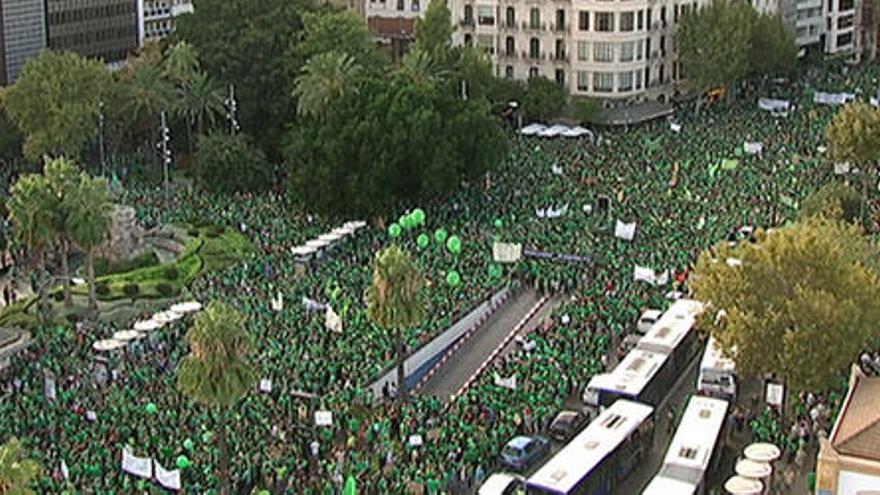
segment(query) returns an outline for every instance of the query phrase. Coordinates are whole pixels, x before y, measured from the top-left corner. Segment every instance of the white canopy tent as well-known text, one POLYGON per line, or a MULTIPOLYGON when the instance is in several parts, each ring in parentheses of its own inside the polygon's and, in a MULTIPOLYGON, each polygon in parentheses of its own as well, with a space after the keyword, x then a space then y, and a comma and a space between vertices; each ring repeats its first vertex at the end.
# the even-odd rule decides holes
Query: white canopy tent
POLYGON ((520 134, 529 136, 532 135, 536 135, 541 132, 548 128, 541 124, 534 123, 520 129, 520 134))

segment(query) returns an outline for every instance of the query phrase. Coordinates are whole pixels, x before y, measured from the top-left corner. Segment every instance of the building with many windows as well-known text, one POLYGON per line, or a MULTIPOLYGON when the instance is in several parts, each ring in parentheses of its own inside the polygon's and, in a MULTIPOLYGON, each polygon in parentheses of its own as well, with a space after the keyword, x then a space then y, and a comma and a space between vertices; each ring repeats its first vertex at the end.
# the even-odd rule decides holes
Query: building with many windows
POLYGON ((539 75, 555 80, 565 87, 569 94, 615 99, 623 101, 649 99, 666 100, 680 91, 686 74, 678 60, 674 48, 674 31, 685 13, 709 1, 705 0, 558 0, 538 3, 533 0, 453 0, 451 5, 454 21, 458 28, 454 35, 454 43, 474 44, 491 53, 498 76, 525 79, 539 75))
POLYGON ((44 0, 0 0, 0 85, 6 86, 14 83, 18 76, 23 66, 29 59, 34 58, 46 47, 46 30, 44 0))
POLYGON ((193 6, 191 0, 138 0, 138 9, 139 28, 138 32, 140 44, 165 38, 173 32, 175 19, 179 15, 193 12, 193 6))
POLYGON ((415 19, 423 15, 429 0, 366 0, 363 10, 366 21, 370 30, 382 44, 389 45, 392 55, 396 58, 400 58, 414 38, 414 27, 415 19))
POLYGON ((54 50, 75 52, 82 56, 101 59, 107 63, 113 63, 122 61, 139 46, 139 37, 138 0, 46 0, 46 26, 48 47, 54 50))

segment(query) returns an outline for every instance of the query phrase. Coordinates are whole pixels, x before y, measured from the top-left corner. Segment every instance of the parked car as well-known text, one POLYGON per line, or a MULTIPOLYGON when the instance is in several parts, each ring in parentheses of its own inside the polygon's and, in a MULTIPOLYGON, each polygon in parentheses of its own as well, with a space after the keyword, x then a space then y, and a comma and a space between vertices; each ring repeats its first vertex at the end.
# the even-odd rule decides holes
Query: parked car
POLYGON ((550 447, 550 443, 548 439, 540 436, 517 436, 508 442, 503 449, 501 453, 501 458, 502 464, 516 471, 522 472, 549 453, 550 447))
POLYGON ((566 410, 561 412, 554 418, 549 427, 549 433, 550 437, 562 443, 566 442, 583 429, 588 423, 588 417, 577 411, 566 410))
POLYGON ((525 481, 521 476, 515 474, 503 473, 495 473, 490 476, 480 487, 478 491, 478 495, 514 495, 518 488, 522 487, 525 481))

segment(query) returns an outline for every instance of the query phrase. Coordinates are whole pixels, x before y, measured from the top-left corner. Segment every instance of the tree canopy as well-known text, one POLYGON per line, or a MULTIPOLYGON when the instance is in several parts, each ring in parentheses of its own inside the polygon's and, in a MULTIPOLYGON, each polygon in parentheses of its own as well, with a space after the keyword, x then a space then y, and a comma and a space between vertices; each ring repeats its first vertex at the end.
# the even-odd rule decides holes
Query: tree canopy
POLYGON ((852 162, 857 165, 865 165, 875 162, 880 156, 880 112, 862 101, 845 105, 829 124, 826 133, 830 146, 830 155, 833 159, 852 162))
POLYGON ((272 165, 267 161, 262 151, 254 145, 250 137, 244 134, 235 134, 213 133, 202 137, 199 141, 194 162, 195 175, 206 189, 217 192, 230 193, 248 191, 252 192, 268 190, 273 185, 274 177, 272 165))
POLYGON ((832 384, 865 347, 877 343, 880 320, 880 308, 876 305, 880 292, 876 256, 858 227, 818 217, 767 234, 759 230, 757 244, 741 243, 734 247, 722 242, 699 256, 691 285, 697 299, 710 303, 712 310, 703 314, 704 326, 734 358, 738 370, 748 375, 773 372, 795 390, 820 390, 832 384))

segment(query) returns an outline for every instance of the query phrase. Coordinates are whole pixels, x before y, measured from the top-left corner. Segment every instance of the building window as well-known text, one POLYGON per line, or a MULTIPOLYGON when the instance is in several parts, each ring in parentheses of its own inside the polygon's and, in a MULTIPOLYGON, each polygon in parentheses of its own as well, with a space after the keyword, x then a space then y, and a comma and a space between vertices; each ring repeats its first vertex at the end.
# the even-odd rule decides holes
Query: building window
POLYGON ((613 87, 614 79, 613 73, 601 72, 596 72, 593 76, 593 90, 596 92, 602 92, 609 93, 613 91, 613 87))
POLYGON ((593 60, 596 62, 613 62, 613 44, 608 42, 595 42, 593 45, 594 48, 593 53, 593 60))
POLYGON ((637 29, 638 31, 642 31, 644 27, 644 17, 643 12, 644 11, 640 10, 637 13, 637 29))
POLYGON ((639 69, 639 71, 635 71, 635 84, 636 90, 640 90, 642 87, 642 73, 639 69))
POLYGON ((555 79, 556 81, 559 85, 564 87, 565 83, 565 73, 563 69, 556 69, 555 74, 555 79))
POLYGON ((539 58, 540 54, 540 41, 536 38, 530 38, 529 50, 529 54, 530 58, 535 59, 539 58))
POLYGON ((487 26, 491 26, 495 24, 494 14, 496 10, 491 6, 481 5, 477 7, 478 16, 477 20, 479 25, 487 26))
POLYGON ((473 7, 470 5, 465 5, 464 8, 463 23, 467 25, 473 25, 473 7))
POLYGON ((589 73, 585 71, 577 71, 577 89, 580 91, 589 91, 589 73))
POLYGON ((404 0, 398 0, 397 3, 397 9, 398 11, 402 11, 405 9, 404 0))
POLYGON ((540 29, 540 10, 537 8, 531 8, 529 18, 529 25, 531 29, 540 29))
POLYGON ((589 42, 585 41, 578 41, 578 61, 589 61, 589 42))
POLYGON ((505 43, 506 55, 512 58, 515 54, 515 41, 513 37, 509 35, 506 39, 505 43))
POLYGON ((634 29, 634 12, 624 12, 620 14, 620 32, 632 32, 634 29))
POLYGON ((840 0, 838 3, 838 12, 842 12, 854 9, 855 3, 854 5, 854 0, 840 0))
POLYGON ((565 11, 561 9, 557 9, 556 14, 556 21, 555 31, 564 31, 566 27, 565 24, 565 11))
POLYGON ((634 57, 634 49, 635 41, 630 41, 621 43, 620 62, 629 62, 633 61, 634 57))
POLYGON ((505 67, 505 74, 506 78, 511 79, 513 79, 515 75, 514 72, 514 67, 509 65, 505 67))
POLYGON ((467 46, 472 46, 473 43, 471 34, 465 34, 464 37, 464 45, 467 46))
POLYGON ((530 79, 538 77, 539 74, 538 69, 537 67, 530 67, 529 70, 529 77, 530 79))
POLYGON ((479 34, 477 37, 477 44, 479 48, 490 54, 494 54, 494 36, 487 34, 479 34))
POLYGON ((589 11, 579 11, 579 31, 589 31, 589 11))
POLYGON ((640 61, 643 59, 644 55, 644 40, 638 40, 636 43, 636 60, 640 61))
POLYGON ((838 29, 845 29, 853 26, 854 15, 851 14, 846 16, 842 16, 838 18, 838 29))
POLYGON ((837 36, 837 48, 846 47, 852 43, 852 32, 843 34, 837 36))
POLYGON ((420 8, 420 5, 419 0, 412 0, 412 2, 411 7, 413 12, 419 12, 420 8))
POLYGON ((677 4, 674 5, 673 16, 673 22, 676 23, 678 22, 679 18, 679 5, 677 4))
POLYGON ((628 92, 632 90, 633 86, 633 77, 632 72, 622 72, 618 74, 618 91, 623 92, 628 92))
POLYGON ((509 27, 513 27, 515 24, 515 11, 513 7, 507 7, 506 12, 506 25, 509 27))
POLYGON ((597 12, 596 15, 596 31, 601 32, 613 32, 614 28, 614 13, 606 12, 597 12))

